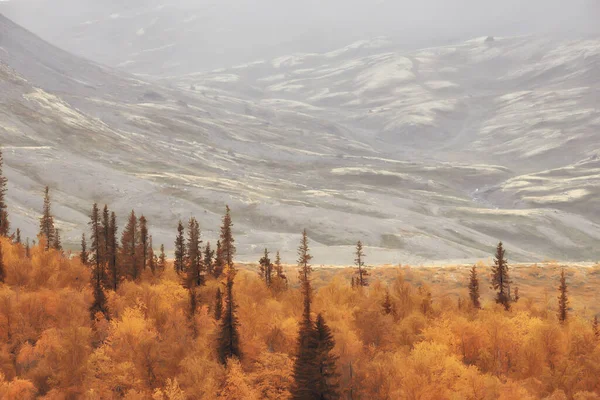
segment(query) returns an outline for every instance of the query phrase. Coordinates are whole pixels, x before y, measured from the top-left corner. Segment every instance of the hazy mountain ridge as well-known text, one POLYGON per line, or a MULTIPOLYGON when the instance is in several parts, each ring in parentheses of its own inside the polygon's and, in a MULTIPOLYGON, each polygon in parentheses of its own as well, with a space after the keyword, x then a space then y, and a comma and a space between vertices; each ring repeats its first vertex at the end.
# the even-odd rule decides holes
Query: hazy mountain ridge
MULTIPOLYGON (((351 244, 360 238, 370 247, 370 263, 486 258, 497 239, 505 240, 515 259, 557 258, 592 259, 597 256, 593 245, 600 237, 599 221, 574 214, 567 204, 559 211, 535 204, 531 210, 512 209, 511 200, 490 195, 519 174, 530 173, 528 164, 497 163, 507 157, 497 152, 488 158, 473 136, 488 110, 478 99, 465 100, 467 90, 442 84, 434 63, 425 82, 438 82, 425 89, 413 71, 415 55, 395 54, 385 41, 367 42, 327 54, 283 58, 269 65, 256 63, 221 71, 152 83, 83 60, 53 47, 0 16, 0 60, 10 66, 0 68, 1 135, 7 166, 11 220, 31 237, 35 234, 43 184, 51 185, 59 225, 67 242, 75 243, 87 222, 87 213, 93 201, 110 204, 122 218, 133 207, 151 220, 155 244, 164 243, 170 248, 177 219, 197 215, 207 238, 213 240, 225 202, 233 207, 241 259, 255 259, 263 247, 282 248, 285 259, 293 260, 298 231, 307 226, 320 262, 351 263, 351 244), (315 97, 319 87, 335 88, 354 94, 315 97), (400 129, 405 135, 431 135, 426 145, 397 135, 400 129), (457 126, 472 124, 464 138, 448 138, 457 126), (401 70, 388 81, 389 70, 401 70), (222 77, 237 75, 233 83, 222 77), (283 68, 283 79, 273 72, 283 68)), ((573 144, 585 153, 597 140, 585 130, 591 126, 587 119, 577 126, 582 132, 573 144)), ((422 50, 420 64, 429 52, 447 53, 447 48, 422 50)), ((460 45, 467 49, 487 44, 482 40, 460 45)), ((493 140, 490 132, 483 139, 493 140)))

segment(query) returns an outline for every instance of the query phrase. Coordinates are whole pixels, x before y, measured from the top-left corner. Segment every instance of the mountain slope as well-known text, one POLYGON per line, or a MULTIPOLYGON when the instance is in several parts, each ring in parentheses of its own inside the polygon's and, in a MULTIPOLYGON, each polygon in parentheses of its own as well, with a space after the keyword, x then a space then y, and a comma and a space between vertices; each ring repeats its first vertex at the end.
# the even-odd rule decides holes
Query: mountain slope
MULTIPOLYGON (((215 241, 224 203, 232 206, 241 260, 254 260, 265 247, 283 250, 284 260, 292 263, 300 229, 308 228, 318 262, 351 263, 351 245, 360 238, 370 247, 369 262, 417 263, 438 260, 471 260, 488 256, 499 238, 506 242, 514 259, 563 258, 592 259, 597 256, 594 244, 600 237, 599 221, 586 219, 569 210, 497 208, 487 189, 499 187, 526 168, 491 162, 476 151, 448 152, 452 157, 440 157, 439 148, 426 149, 420 141, 398 140, 394 131, 382 132, 381 127, 405 113, 406 104, 397 103, 399 111, 380 118, 365 118, 377 107, 394 104, 392 84, 379 82, 405 56, 377 54, 385 43, 370 43, 311 58, 331 60, 328 67, 314 65, 324 80, 348 74, 339 85, 355 84, 348 91, 363 87, 358 104, 341 104, 336 100, 308 100, 306 95, 335 82, 302 77, 302 86, 315 85, 309 92, 278 89, 294 87, 288 75, 310 73, 306 71, 285 72, 282 83, 273 78, 272 68, 293 68, 296 57, 285 59, 276 67, 245 66, 234 69, 274 80, 267 84, 257 77, 232 84, 228 71, 149 83, 63 52, 0 16, 0 131, 9 181, 9 201, 12 222, 32 238, 36 234, 43 184, 51 187, 59 226, 67 243, 74 246, 85 227, 92 202, 107 203, 123 218, 133 207, 151 220, 154 244, 163 243, 170 249, 177 220, 196 215, 201 222, 205 240, 215 241), (368 66, 345 67, 343 59, 353 54, 369 58, 368 66)), ((432 106, 428 108, 436 125, 461 124, 464 116, 432 106)), ((438 135, 415 123, 415 135, 438 135)), ((402 82, 404 72, 392 75, 395 82, 402 82)), ((445 145, 457 150, 460 143, 445 145)))

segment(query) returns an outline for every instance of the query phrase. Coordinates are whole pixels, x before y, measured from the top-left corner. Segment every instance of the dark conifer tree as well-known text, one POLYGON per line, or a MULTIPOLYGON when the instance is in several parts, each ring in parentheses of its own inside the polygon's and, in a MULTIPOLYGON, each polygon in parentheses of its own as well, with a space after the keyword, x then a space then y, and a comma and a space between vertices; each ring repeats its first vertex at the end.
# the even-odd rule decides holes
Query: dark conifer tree
POLYGON ((285 280, 283 281, 287 282, 287 277, 284 272, 283 267, 281 260, 280 253, 281 252, 277 251, 275 260, 274 269, 275 267, 276 276, 280 279, 285 280))
POLYGON ((186 259, 187 287, 191 289, 200 286, 204 284, 204 277, 203 273, 204 271, 201 247, 200 230, 198 221, 192 217, 189 222, 188 227, 188 235, 186 259))
POLYGON ((56 251, 62 252, 62 244, 60 236, 60 231, 59 229, 55 229, 55 235, 53 245, 53 249, 58 250, 56 251))
POLYGON ((160 254, 158 260, 158 266, 159 270, 161 273, 165 271, 167 262, 166 259, 165 249, 163 244, 161 244, 160 250, 160 254))
POLYGON ((222 294, 220 288, 217 288, 217 291, 215 297, 215 303, 214 316, 215 320, 219 321, 222 317, 223 309, 222 294))
POLYGON ((184 228, 183 224, 180 219, 178 224, 177 231, 177 236, 175 241, 174 262, 174 267, 175 271, 179 274, 183 272, 185 268, 185 257, 186 251, 184 233, 184 228))
POLYGON ((0 283, 4 283, 6 279, 6 271, 3 258, 3 253, 2 242, 0 242, 0 283))
POLYGON ((102 229, 102 263, 107 270, 110 263, 109 259, 110 247, 110 215, 109 210, 107 205, 104 205, 102 216, 101 231, 102 229))
POLYGON ((132 211, 128 220, 128 222, 122 234, 121 241, 121 252, 122 256, 120 258, 124 273, 132 280, 137 280, 140 275, 140 236, 137 218, 134 211, 132 211))
POLYGON ((98 312, 103 313, 107 318, 108 314, 107 312, 106 297, 102 287, 103 277, 102 252, 102 231, 100 219, 100 212, 97 204, 94 203, 89 223, 92 232, 91 239, 92 264, 94 268, 92 282, 94 292, 94 301, 90 308, 91 317, 93 320, 98 312))
POLYGON ((228 267, 226 272, 227 276, 225 304, 225 308, 222 314, 218 338, 218 357, 221 364, 226 365, 228 359, 234 357, 239 359, 243 356, 240 348, 238 328, 239 323, 236 313, 237 307, 234 300, 233 291, 234 279, 236 272, 233 267, 228 267))
POLYGON ((269 257, 268 249, 265 248, 263 257, 259 261, 261 279, 262 278, 267 286, 268 287, 272 286, 271 285, 273 273, 273 265, 269 257))
POLYGON ((310 264, 312 257, 309 252, 307 232, 304 230, 302 236, 301 243, 298 249, 298 256, 299 276, 301 291, 303 298, 303 311, 300 323, 298 339, 298 349, 293 371, 294 383, 292 390, 292 398, 300 400, 317 398, 315 394, 317 375, 315 330, 311 317, 311 309, 312 295, 311 278, 312 268, 310 264))
POLYGON ((355 281, 355 285, 359 287, 364 287, 368 286, 368 281, 367 277, 369 274, 365 268, 364 259, 365 255, 363 249, 362 241, 358 241, 356 247, 355 256, 356 256, 355 260, 355 264, 357 267, 357 278, 355 281))
POLYGON ((90 314, 93 321, 96 317, 96 313, 103 313, 105 318, 108 318, 108 312, 107 301, 106 296, 102 287, 100 284, 94 284, 93 292, 94 300, 90 308, 90 314))
POLYGON ((80 260, 83 265, 87 266, 89 263, 89 255, 87 249, 87 245, 85 233, 83 233, 82 236, 81 245, 80 260))
POLYGON ((213 270, 213 274, 215 278, 219 278, 223 273, 225 266, 224 256, 223 251, 220 240, 218 240, 216 249, 214 265, 213 270))
POLYGON ((592 328, 594 335, 596 339, 600 339, 600 325, 597 314, 593 319, 592 324, 592 328))
POLYGON ((502 242, 500 242, 497 247, 496 253, 494 261, 494 265, 492 268, 492 289, 497 291, 495 302, 498 304, 502 304, 506 310, 510 310, 510 300, 509 290, 510 280, 508 270, 508 264, 505 258, 505 251, 502 242))
POLYGON ((0 149, 0 236, 7 237, 9 233, 10 229, 10 224, 8 218, 8 211, 5 198, 7 190, 7 180, 3 173, 3 157, 1 147, 0 149))
POLYGON ((30 258, 30 239, 28 238, 26 239, 25 252, 26 258, 30 258))
POLYGON ((141 256, 141 261, 142 269, 146 269, 149 265, 149 234, 146 217, 143 214, 139 219, 139 253, 141 256))
POLYGON ((213 260, 214 256, 214 251, 210 249, 212 248, 210 246, 210 242, 207 242, 207 243, 204 250, 204 261, 203 259, 205 269, 207 275, 213 275, 214 273, 214 264, 213 260))
POLYGON ((470 278, 468 287, 469 291, 469 296, 471 300, 472 306, 477 309, 481 308, 479 288, 479 281, 476 266, 472 266, 470 273, 470 278))
POLYGON ((108 236, 109 240, 108 253, 108 261, 111 278, 111 286, 114 291, 116 291, 118 287, 119 279, 119 270, 117 262, 117 254, 119 249, 117 236, 118 228, 116 220, 116 216, 115 212, 111 212, 109 227, 109 232, 108 236))
POLYGON ((222 254, 224 265, 229 267, 234 268, 233 259, 236 252, 236 248, 234 244, 235 241, 233 237, 232 230, 233 225, 230 213, 230 209, 228 205, 226 207, 226 212, 223 217, 221 230, 220 237, 221 244, 222 254))
POLYGON ((567 320, 568 314, 568 304, 569 302, 567 294, 568 289, 567 288, 565 273, 564 269, 561 270, 559 289, 558 304, 558 315, 559 321, 563 323, 567 320))
POLYGON ((91 214, 89 223, 91 230, 91 262, 93 267, 94 279, 96 279, 96 284, 99 285, 102 280, 102 271, 101 240, 102 232, 100 222, 100 216, 98 206, 96 203, 94 203, 91 214))
POLYGON ((19 228, 17 228, 15 235, 15 244, 21 244, 22 242, 21 236, 21 232, 19 228))
POLYGON ((519 287, 515 287, 514 291, 514 295, 513 300, 516 304, 520 298, 519 289, 519 287))
POLYGON ((383 303, 382 304, 383 313, 387 315, 390 315, 393 311, 393 306, 392 304, 390 295, 389 290, 386 290, 386 292, 383 303))
POLYGON ((341 398, 339 387, 339 375, 337 372, 336 364, 338 357, 331 353, 335 346, 335 342, 330 329, 326 324, 321 314, 318 314, 315 326, 315 335, 316 347, 315 352, 316 374, 316 381, 314 386, 315 392, 312 398, 326 400, 336 400, 341 398))
POLYGON ((150 268, 152 275, 155 275, 156 273, 157 262, 157 258, 154 252, 152 236, 150 235, 148 238, 148 244, 147 248, 148 248, 147 254, 148 262, 148 267, 150 268))
POLYGON ((48 251, 53 245, 55 237, 55 233, 54 220, 51 211, 51 202, 49 192, 49 188, 47 185, 45 188, 43 214, 40 220, 40 236, 45 239, 45 250, 48 251))
POLYGON ((354 276, 352 276, 351 279, 351 288, 354 289, 356 288, 356 281, 354 276))

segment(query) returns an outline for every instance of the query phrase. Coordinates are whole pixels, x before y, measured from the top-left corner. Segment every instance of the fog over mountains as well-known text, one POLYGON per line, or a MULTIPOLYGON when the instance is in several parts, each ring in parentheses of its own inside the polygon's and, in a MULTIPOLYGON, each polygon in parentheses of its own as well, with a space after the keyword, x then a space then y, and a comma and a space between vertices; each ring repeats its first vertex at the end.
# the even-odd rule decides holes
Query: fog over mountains
MULTIPOLYGON (((80 11, 105 15, 81 26, 72 39, 50 24, 36 27, 35 32, 54 31, 53 42, 71 50, 70 54, 0 15, 0 134, 9 182, 10 221, 31 237, 36 234, 44 184, 50 185, 54 198, 54 210, 65 241, 74 246, 86 226, 91 202, 108 203, 122 219, 132 207, 149 218, 155 243, 172 247, 177 219, 198 216, 205 240, 215 241, 225 202, 232 206, 240 260, 255 260, 264 247, 281 250, 285 261, 293 263, 300 230, 306 227, 314 244, 315 263, 352 263, 352 246, 359 238, 369 246, 369 263, 422 263, 487 258, 498 239, 505 241, 511 260, 598 260, 600 233, 600 109, 600 38, 582 22, 581 31, 558 35, 484 36, 429 45, 356 32, 365 39, 338 43, 352 36, 347 33, 307 50, 310 41, 295 40, 286 53, 280 41, 258 41, 265 49, 203 63, 184 54, 198 41, 196 34, 173 33, 171 47, 162 34, 174 28, 167 18, 177 6, 132 2, 109 16, 83 2, 80 11), (156 14, 163 27, 155 32, 141 23, 156 14), (108 30, 128 44, 115 43, 114 51, 108 50, 108 30), (128 28, 144 29, 136 43, 125 32, 128 28), (250 57, 275 52, 278 56, 250 57), (129 12, 133 17, 117 25, 129 12)), ((65 30, 85 22, 77 8, 62 25, 65 30)), ((0 7, 25 21, 35 18, 15 11, 7 2, 0 7)), ((219 46, 204 45, 196 56, 204 57, 219 46)), ((423 37, 423 42, 440 42, 439 36, 423 37)), ((192 31, 208 25, 190 22, 192 31)), ((240 11, 250 5, 240 1, 240 11)), ((193 15, 181 6, 178 12, 193 15)))

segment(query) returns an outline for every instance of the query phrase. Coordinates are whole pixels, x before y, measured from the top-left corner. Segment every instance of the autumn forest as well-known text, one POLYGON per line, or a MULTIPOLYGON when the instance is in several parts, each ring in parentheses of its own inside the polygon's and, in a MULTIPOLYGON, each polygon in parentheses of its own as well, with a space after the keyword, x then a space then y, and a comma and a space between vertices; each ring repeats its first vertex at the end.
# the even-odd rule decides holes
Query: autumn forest
POLYGON ((314 268, 309 232, 303 231, 296 260, 282 260, 277 249, 267 249, 255 264, 237 263, 232 211, 225 204, 218 243, 203 241, 200 220, 173 221, 173 243, 152 243, 151 222, 135 210, 122 221, 107 205, 90 204, 88 229, 82 234, 80 250, 65 251, 52 212, 52 192, 46 187, 37 238, 23 238, 20 229, 11 225, 6 202, 7 181, 2 172, 2 155, 0 151, 0 399, 143 399, 166 400, 201 399, 412 399, 553 399, 600 400, 600 328, 597 316, 600 311, 595 292, 600 282, 600 266, 580 268, 569 266, 514 266, 509 263, 510 250, 499 242, 489 263, 438 269, 403 266, 370 267, 363 243, 356 242, 354 266, 346 268, 314 268))

